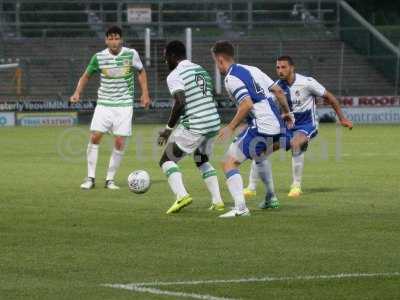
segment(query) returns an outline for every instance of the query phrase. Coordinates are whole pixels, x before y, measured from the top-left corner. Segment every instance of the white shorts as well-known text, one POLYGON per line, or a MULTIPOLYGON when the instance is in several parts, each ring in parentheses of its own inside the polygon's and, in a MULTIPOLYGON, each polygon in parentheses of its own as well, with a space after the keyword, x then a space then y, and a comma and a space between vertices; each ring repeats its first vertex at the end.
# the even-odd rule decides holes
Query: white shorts
POLYGON ((192 154, 197 148, 201 154, 205 154, 209 156, 212 154, 214 145, 214 137, 207 137, 203 135, 196 133, 192 132, 180 125, 173 132, 170 138, 169 142, 174 142, 181 150, 187 154, 192 154))
POLYGON ((132 124, 133 108, 132 106, 120 107, 112 107, 100 105, 97 105, 95 109, 91 123, 90 130, 93 131, 105 133, 109 132, 117 136, 131 136, 132 132, 132 124))

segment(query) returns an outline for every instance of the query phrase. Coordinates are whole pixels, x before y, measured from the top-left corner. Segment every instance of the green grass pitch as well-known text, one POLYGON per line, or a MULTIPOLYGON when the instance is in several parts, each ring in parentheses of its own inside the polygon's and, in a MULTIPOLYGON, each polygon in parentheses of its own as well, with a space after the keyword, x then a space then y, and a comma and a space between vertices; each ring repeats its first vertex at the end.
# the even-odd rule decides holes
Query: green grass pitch
MULTIPOLYGON (((174 216, 164 214, 174 200, 165 178, 157 165, 161 150, 154 144, 159 126, 141 126, 137 125, 116 179, 122 188, 119 192, 104 190, 103 183, 111 148, 111 138, 107 137, 101 147, 97 171, 97 187, 91 191, 80 191, 79 186, 86 173, 85 153, 88 131, 87 127, 65 128, 0 128, 1 145, 0 150, 1 191, 0 205, 0 299, 301 299, 400 299, 400 262, 400 143, 399 126, 356 126, 352 132, 332 125, 323 125, 307 153, 303 188, 304 194, 298 201, 287 198, 291 175, 290 155, 280 152, 274 154, 272 159, 275 183, 282 206, 278 211, 262 211, 256 208, 260 198, 247 201, 252 213, 252 217, 224 220, 217 218, 217 213, 207 211, 210 202, 208 193, 191 159, 187 157, 181 164, 184 180, 194 200, 193 204, 174 216), (128 191, 126 180, 128 174, 135 169, 146 169, 152 177, 152 187, 146 194, 136 195, 128 191), (189 281, 209 281, 197 284, 153 285, 151 292, 117 289, 102 285, 119 283, 189 281), (211 282, 217 280, 260 278, 268 276, 279 280, 252 282, 211 282), (386 276, 362 277, 358 274, 390 273, 386 276), (345 278, 319 276, 336 274, 356 274, 345 278)), ((228 144, 217 144, 213 161, 218 172, 224 200, 228 207, 232 204, 219 163, 228 144)), ((250 163, 245 163, 241 170, 246 183, 250 163)), ((258 194, 263 196, 263 188, 260 184, 258 194)))

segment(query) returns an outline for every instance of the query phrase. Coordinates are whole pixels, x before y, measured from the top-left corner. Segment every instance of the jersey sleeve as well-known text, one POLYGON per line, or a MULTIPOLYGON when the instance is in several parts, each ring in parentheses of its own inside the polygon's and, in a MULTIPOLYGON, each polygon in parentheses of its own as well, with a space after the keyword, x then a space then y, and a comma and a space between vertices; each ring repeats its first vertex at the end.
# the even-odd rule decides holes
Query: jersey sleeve
POLYGON ((173 72, 169 74, 167 78, 167 83, 169 91, 172 96, 179 91, 185 91, 185 85, 183 79, 175 72, 173 72))
POLYGON ((139 55, 137 51, 133 49, 132 50, 133 52, 132 65, 135 69, 139 71, 143 69, 143 65, 139 55))
POLYGON ((96 53, 91 59, 86 69, 86 71, 90 76, 94 74, 95 73, 100 71, 99 65, 96 53))
POLYGON ((263 77, 265 84, 268 88, 268 90, 270 90, 272 86, 276 84, 277 83, 273 81, 267 74, 263 73, 263 77))
POLYGON ((238 78, 234 76, 228 75, 225 79, 225 88, 229 95, 239 104, 247 97, 250 97, 248 89, 246 87, 245 83, 238 78))
POLYGON ((309 90, 313 95, 321 97, 325 94, 326 88, 319 83, 318 81, 311 77, 310 77, 306 79, 308 83, 307 85, 309 90))

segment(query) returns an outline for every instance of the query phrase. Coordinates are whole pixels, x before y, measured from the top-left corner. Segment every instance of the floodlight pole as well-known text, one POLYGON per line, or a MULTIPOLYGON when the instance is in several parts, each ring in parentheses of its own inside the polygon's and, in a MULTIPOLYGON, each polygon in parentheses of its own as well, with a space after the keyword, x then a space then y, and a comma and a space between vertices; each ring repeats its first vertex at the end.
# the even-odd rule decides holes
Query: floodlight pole
POLYGON ((190 62, 192 59, 192 29, 190 28, 186 28, 185 32, 186 40, 186 50, 187 58, 190 62))
POLYGON ((150 67, 151 63, 151 55, 150 51, 151 47, 151 33, 150 28, 145 28, 145 61, 146 67, 150 67))
POLYGON ((340 54, 339 71, 338 89, 338 94, 340 98, 342 95, 342 90, 343 76, 344 60, 344 56, 345 46, 343 42, 341 44, 340 54))
POLYGON ((217 64, 215 64, 215 68, 214 72, 215 76, 215 90, 216 94, 220 95, 222 92, 222 84, 221 75, 217 66, 217 64))
POLYGON ((400 42, 398 46, 399 50, 399 53, 397 53, 397 57, 396 70, 395 87, 395 89, 394 93, 396 97, 398 96, 398 92, 400 72, 400 42))

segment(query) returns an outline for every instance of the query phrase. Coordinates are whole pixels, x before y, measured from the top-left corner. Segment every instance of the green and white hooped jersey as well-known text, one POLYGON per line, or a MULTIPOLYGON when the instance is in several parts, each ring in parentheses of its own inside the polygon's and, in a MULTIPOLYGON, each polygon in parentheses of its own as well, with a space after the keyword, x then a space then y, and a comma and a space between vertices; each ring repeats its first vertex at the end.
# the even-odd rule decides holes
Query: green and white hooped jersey
POLYGON ((220 117, 218 113, 213 95, 213 86, 211 77, 205 69, 199 65, 193 63, 188 60, 183 60, 178 65, 167 77, 167 82, 169 90, 172 96, 179 91, 183 91, 185 94, 185 105, 184 112, 181 116, 180 120, 180 124, 190 131, 200 134, 210 136, 215 135, 220 128, 220 117))
POLYGON ((106 106, 111 106, 115 107, 122 106, 132 106, 134 98, 134 69, 139 70, 144 68, 137 51, 133 49, 123 47, 118 55, 111 54, 108 48, 95 54, 87 67, 86 72, 90 75, 99 72, 101 77, 100 80, 100 86, 98 90, 98 99, 97 103, 106 106))

